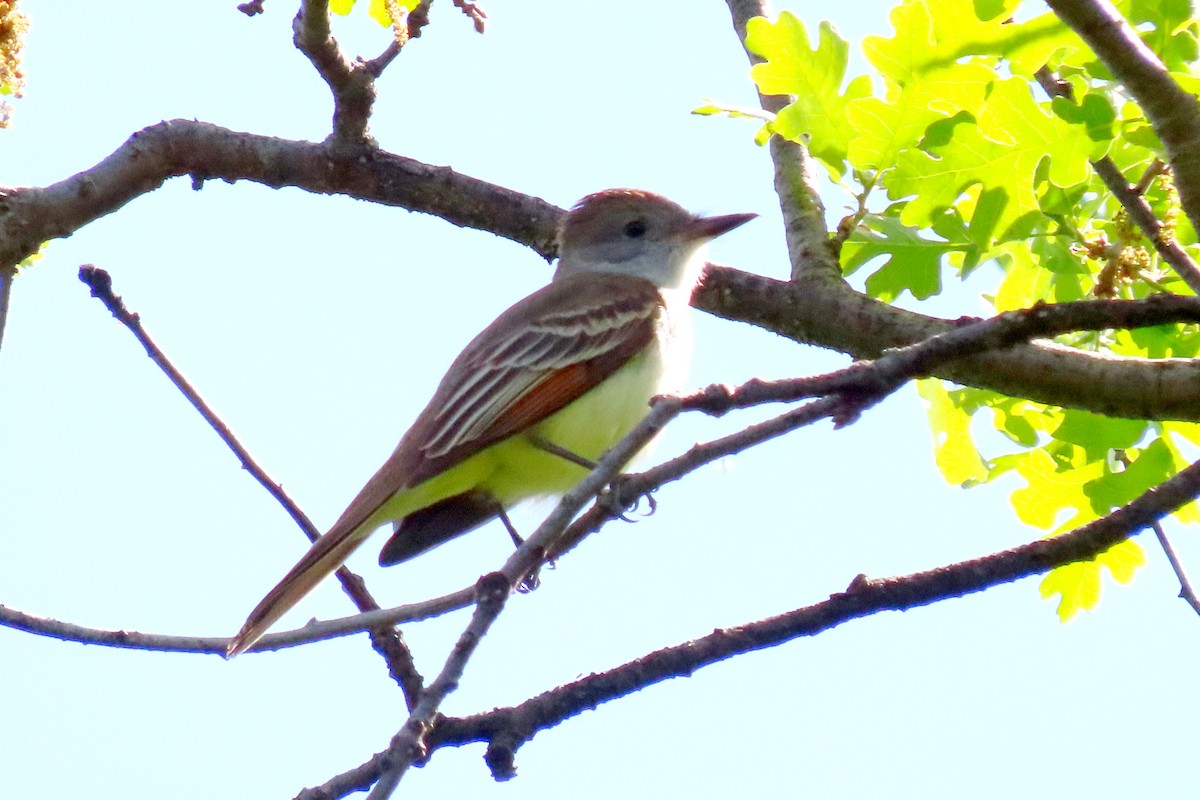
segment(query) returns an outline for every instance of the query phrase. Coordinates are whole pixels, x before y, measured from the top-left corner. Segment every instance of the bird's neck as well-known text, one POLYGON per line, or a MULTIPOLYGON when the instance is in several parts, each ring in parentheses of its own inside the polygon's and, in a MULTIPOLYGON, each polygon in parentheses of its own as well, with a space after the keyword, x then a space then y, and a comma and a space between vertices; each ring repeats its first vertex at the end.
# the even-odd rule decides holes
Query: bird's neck
POLYGON ((657 286, 669 305, 687 304, 702 275, 706 262, 706 249, 702 246, 678 246, 669 248, 659 248, 641 253, 623 260, 607 260, 590 258, 590 253, 574 253, 568 250, 563 252, 554 279, 558 279, 566 275, 590 272, 626 275, 648 280, 657 286))

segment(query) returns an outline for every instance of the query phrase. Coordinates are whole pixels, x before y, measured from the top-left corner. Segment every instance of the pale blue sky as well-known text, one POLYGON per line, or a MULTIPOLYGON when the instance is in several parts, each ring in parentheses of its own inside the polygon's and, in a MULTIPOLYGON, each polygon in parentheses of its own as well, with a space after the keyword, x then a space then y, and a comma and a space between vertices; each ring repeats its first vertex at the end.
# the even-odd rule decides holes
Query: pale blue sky
MULTIPOLYGON (((171 356, 318 525, 327 525, 393 447, 458 349, 501 310, 548 279, 546 264, 518 245, 431 218, 345 199, 210 181, 198 194, 181 178, 50 248, 17 284, 0 369, 0 603, 82 624, 166 633, 228 635, 305 547, 301 536, 74 276, 81 262, 99 264, 171 356)), ((1032 580, 912 613, 881 615, 660 685, 544 732, 519 752, 517 780, 493 784, 477 746, 442 752, 401 786, 407 797, 553 798, 790 796, 824 798, 1164 797, 1198 784, 1189 720, 1196 706, 1197 621, 1146 537, 1150 563, 1131 587, 1107 591, 1099 611, 1062 626, 1032 580)), ((612 525, 550 571, 538 592, 513 599, 444 709, 460 715, 504 705, 666 645, 823 599, 861 573, 879 577, 937 566, 1033 539, 1007 503, 1012 485, 961 491, 937 477, 922 408, 909 389, 839 432, 824 424, 740 456, 659 493, 660 512, 636 525, 612 525)), ((620 6, 491 0, 491 30, 480 38, 446 1, 383 78, 373 129, 383 148, 566 204, 604 186, 634 186, 660 191, 696 211, 763 215, 715 244, 714 260, 781 278, 788 270, 767 152, 752 143, 752 123, 689 116, 705 97, 751 105, 754 94, 723 3, 683 0, 620 6)), ((362 636, 226 663, 217 658, 86 648, 0 629, 0 755, 5 797, 149 798, 288 798, 381 750, 404 719, 403 700, 362 636)), ((269 0, 265 16, 248 20, 227 4, 22 2, 33 21, 26 64, 29 82, 12 130, 0 132, 0 184, 41 186, 94 164, 142 126, 179 116, 280 137, 323 139, 331 108, 326 88, 291 44, 292 4, 269 0)), ((817 373, 847 360, 699 314, 695 384, 817 373)), ((461 587, 502 563, 511 546, 501 529, 486 529, 406 566, 380 571, 368 546, 352 561, 384 604, 406 603, 461 587)), ((852 40, 887 31, 884 2, 791 5, 811 26, 828 17, 852 40)), ((434 675, 467 617, 460 614, 405 630, 423 673, 434 675)), ((657 452, 666 457, 745 422, 687 418, 668 433, 657 452)), ((332 584, 310 596, 284 623, 348 614, 351 607, 332 584)), ((353 19, 335 27, 350 53, 374 56, 387 44, 384 30, 353 19)), ((981 314, 978 285, 939 302, 945 315, 981 314)), ((1200 563, 1194 531, 1174 530, 1183 557, 1200 563)), ((832 227, 847 199, 827 196, 832 227)), ((517 516, 529 529, 537 510, 517 516)))

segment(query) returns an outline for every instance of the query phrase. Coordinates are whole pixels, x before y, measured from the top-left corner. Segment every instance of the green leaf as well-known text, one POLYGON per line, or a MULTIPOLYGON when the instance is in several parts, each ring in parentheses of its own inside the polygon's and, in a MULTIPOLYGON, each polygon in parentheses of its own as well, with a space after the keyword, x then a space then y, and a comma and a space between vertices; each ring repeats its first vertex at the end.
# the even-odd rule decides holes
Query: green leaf
POLYGON ((1026 524, 1043 529, 1056 527, 1063 511, 1076 511, 1067 524, 1081 524, 1096 518, 1091 498, 1085 493, 1084 486, 1104 473, 1103 463, 1072 464, 1064 470, 1043 448, 1017 457, 1015 467, 1018 475, 1027 482, 1026 486, 1013 492, 1011 501, 1018 517, 1026 524))
POLYGON ((1130 5, 1129 16, 1131 24, 1137 28, 1141 39, 1166 65, 1169 70, 1188 72, 1190 64, 1197 59, 1197 23, 1192 17, 1193 12, 1191 0, 1133 0, 1130 5), (1153 27, 1146 31, 1146 23, 1153 27))
POLYGON ((897 169, 885 179, 890 198, 913 197, 900 217, 907 225, 928 225, 943 208, 954 205, 968 187, 981 183, 986 190, 1001 189, 1004 201, 996 229, 1002 232, 1024 214, 1039 211, 1035 187, 1036 172, 1044 159, 1049 159, 1048 179, 1060 187, 1073 186, 1090 178, 1088 158, 1094 146, 1081 129, 1044 113, 1034 101, 1027 83, 1018 77, 996 82, 976 124, 957 124, 947 145, 932 148, 933 152, 911 149, 899 153, 897 169))
MULTIPOLYGON (((386 0, 370 0, 368 7, 368 16, 383 27, 390 27, 393 22, 386 0)), ((332 12, 338 15, 345 16, 350 13, 357 0, 329 0, 329 7, 332 12)), ((400 12, 410 12, 419 0, 396 0, 395 5, 400 12)))
POLYGON ((851 274, 868 261, 881 256, 886 257, 885 263, 866 280, 866 288, 869 295, 891 302, 906 290, 918 299, 925 299, 941 290, 940 276, 942 256, 950 252, 974 249, 970 241, 940 242, 921 238, 917 230, 906 226, 893 216, 868 215, 844 244, 842 249, 843 267, 846 274, 851 274))
POLYGON ((1061 597, 1056 610, 1060 620, 1065 623, 1081 611, 1094 609, 1099 602, 1101 591, 1101 570, 1107 568, 1114 579, 1123 584, 1131 582, 1136 570, 1145 564, 1144 550, 1135 541, 1127 540, 1111 547, 1092 561, 1078 562, 1056 568, 1045 576, 1040 586, 1041 596, 1048 599, 1057 593, 1061 597))
POLYGON ((955 404, 950 394, 939 379, 925 379, 917 382, 918 392, 926 404, 926 410, 935 439, 935 460, 944 479, 952 485, 967 486, 981 482, 987 478, 987 470, 973 442, 970 431, 971 415, 955 404))
MULTIPOLYGON (((1078 105, 1064 97, 1054 97, 1051 102, 1052 108, 1058 116, 1069 123, 1082 126, 1092 141, 1106 144, 1114 138, 1114 124, 1116 120, 1116 112, 1106 97, 1096 92, 1089 92, 1078 105)), ((1094 152, 1093 158, 1099 157, 1094 152)))
POLYGON ((742 118, 764 120, 769 120, 774 116, 761 109, 724 103, 719 101, 708 100, 706 104, 691 110, 692 114, 704 116, 711 115, 724 115, 733 118, 742 118))
POLYGON ((1101 590, 1100 577, 1100 566, 1094 561, 1086 561, 1072 563, 1053 569, 1044 577, 1039 587, 1041 597, 1048 599, 1055 595, 1060 595, 1057 611, 1060 621, 1065 623, 1081 611, 1092 609, 1098 604, 1101 590))
POLYGON ((1100 460, 1106 458, 1110 450, 1131 448, 1142 438, 1149 424, 1146 420, 1137 420, 1114 418, 1075 409, 1064 409, 1061 424, 1051 433, 1055 439, 1072 443, 1082 447, 1090 460, 1100 460))
POLYGON ((917 82, 924 76, 955 64, 972 55, 993 55, 1008 58, 1015 72, 1026 76, 1045 64, 1055 52, 1065 48, 1078 49, 1081 45, 1077 37, 1050 12, 1021 23, 1006 23, 1018 2, 997 3, 978 10, 970 0, 908 0, 895 7, 888 17, 896 33, 892 38, 866 37, 863 47, 868 60, 887 78, 902 86, 917 82), (1005 10, 993 15, 998 6, 1005 10))
POLYGON ((1177 326, 1165 325, 1115 332, 1113 351, 1123 355, 1130 355, 1156 359, 1167 358, 1192 358, 1200 354, 1200 328, 1194 325, 1177 326))
POLYGON ((847 102, 870 94, 870 79, 864 75, 851 81, 843 95, 841 88, 845 75, 850 45, 828 21, 820 23, 817 48, 811 47, 804 23, 796 15, 784 11, 773 24, 764 18, 752 18, 747 25, 746 47, 767 60, 752 67, 751 74, 761 93, 769 95, 794 95, 794 100, 777 115, 771 130, 787 139, 806 143, 812 154, 839 176, 844 173, 848 145, 855 133, 844 112, 847 102))
POLYGON ((767 121, 767 124, 762 125, 755 136, 755 144, 762 145, 767 143, 771 134, 770 122, 775 116, 761 109, 724 103, 719 101, 710 100, 705 104, 692 110, 692 114, 702 116, 714 116, 721 115, 736 119, 741 118, 763 120, 767 121))
POLYGON ((848 155, 855 168, 879 170, 893 165, 897 152, 916 146, 930 124, 965 110, 973 114, 981 108, 991 81, 994 77, 992 70, 978 64, 952 64, 933 75, 899 86, 891 84, 885 100, 867 96, 847 103, 846 117, 857 134, 849 144, 848 155))
POLYGON ((1097 517, 1130 502, 1175 474, 1174 459, 1166 443, 1160 439, 1156 440, 1138 453, 1129 452, 1136 457, 1120 472, 1107 472, 1084 486, 1084 492, 1092 501, 1092 505, 1097 517))
POLYGON ((1000 312, 1025 308, 1049 296, 1053 280, 1052 274, 1040 266, 1032 257, 1032 253, 1024 242, 1005 250, 1012 256, 1010 264, 992 300, 995 309, 1000 312))

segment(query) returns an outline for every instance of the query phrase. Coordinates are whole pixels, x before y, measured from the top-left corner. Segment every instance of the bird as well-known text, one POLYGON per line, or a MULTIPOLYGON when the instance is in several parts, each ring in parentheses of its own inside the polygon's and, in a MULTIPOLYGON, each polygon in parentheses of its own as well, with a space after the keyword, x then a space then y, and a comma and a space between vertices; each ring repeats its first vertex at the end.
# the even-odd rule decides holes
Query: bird
POLYGON ((251 648, 273 624, 346 560, 375 530, 389 523, 394 527, 378 558, 383 566, 404 562, 499 516, 525 500, 562 494, 585 477, 590 465, 641 421, 653 396, 682 388, 691 359, 690 299, 702 276, 707 242, 752 220, 757 214, 697 215, 661 195, 636 189, 609 189, 586 196, 563 215, 558 232, 558 266, 550 283, 509 307, 466 346, 447 371, 430 400, 389 457, 328 529, 255 608, 226 648, 229 659, 251 648))

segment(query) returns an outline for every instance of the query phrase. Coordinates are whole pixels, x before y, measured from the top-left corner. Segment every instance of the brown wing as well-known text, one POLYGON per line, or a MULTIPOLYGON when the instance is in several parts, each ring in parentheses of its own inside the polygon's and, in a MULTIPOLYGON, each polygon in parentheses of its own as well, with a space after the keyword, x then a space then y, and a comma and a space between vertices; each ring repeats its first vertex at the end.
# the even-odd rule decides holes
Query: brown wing
POLYGON ((231 657, 251 646, 270 626, 319 582, 344 562, 370 531, 360 530, 392 495, 449 469, 483 449, 550 416, 603 381, 653 341, 663 307, 661 295, 651 282, 637 277, 597 273, 564 276, 512 306, 468 345, 449 369, 430 402, 384 465, 377 471, 326 534, 322 536, 253 611, 227 651, 231 657))
POLYGON ((488 446, 543 420, 603 381, 653 340, 662 310, 662 297, 651 282, 631 276, 594 273, 568 276, 554 282, 512 306, 468 345, 449 369, 430 402, 387 461, 344 512, 330 531, 352 530, 362 524, 394 493, 445 471, 488 446))

